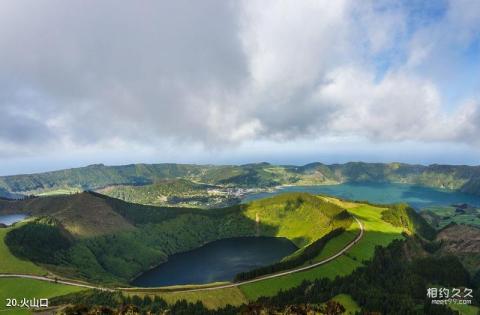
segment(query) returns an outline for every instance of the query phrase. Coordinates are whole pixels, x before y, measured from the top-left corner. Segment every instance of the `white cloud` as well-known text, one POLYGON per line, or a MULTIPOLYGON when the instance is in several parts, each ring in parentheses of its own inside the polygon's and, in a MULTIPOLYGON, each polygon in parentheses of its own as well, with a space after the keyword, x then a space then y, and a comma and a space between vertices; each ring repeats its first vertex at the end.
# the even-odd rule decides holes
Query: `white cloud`
POLYGON ((18 0, 0 3, 0 108, 4 114, 0 118, 0 142, 14 144, 9 148, 2 146, 0 153, 11 155, 23 146, 36 150, 58 150, 128 146, 156 147, 167 141, 198 144, 217 149, 243 143, 336 137, 360 137, 374 141, 460 142, 475 145, 480 123, 477 95, 467 95, 468 103, 457 104, 455 110, 447 110, 444 93, 437 82, 443 78, 437 70, 447 57, 453 60, 453 70, 460 56, 456 48, 469 46, 480 30, 480 11, 477 1, 452 1, 446 14, 432 23, 409 30, 408 11, 396 1, 379 3, 374 1, 207 1, 195 3, 185 1, 165 2, 148 1, 140 3, 109 1, 47 1, 34 3, 18 0), (380 60, 388 65, 381 71, 377 70, 380 60))

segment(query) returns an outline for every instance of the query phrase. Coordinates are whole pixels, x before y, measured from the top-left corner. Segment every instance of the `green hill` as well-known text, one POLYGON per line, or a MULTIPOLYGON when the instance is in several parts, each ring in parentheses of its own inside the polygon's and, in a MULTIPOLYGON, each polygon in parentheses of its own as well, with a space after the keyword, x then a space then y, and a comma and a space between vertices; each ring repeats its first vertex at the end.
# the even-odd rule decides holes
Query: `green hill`
POLYGON ((68 232, 77 237, 88 237, 135 229, 133 225, 120 215, 114 209, 114 205, 108 202, 104 199, 89 193, 79 193, 77 194, 32 198, 16 201, 0 200, 0 213, 25 213, 34 216, 51 216, 58 220, 61 224, 68 232))
POLYGON ((169 255, 198 247, 208 242, 225 238, 244 236, 275 236, 288 238, 301 248, 320 238, 334 229, 349 226, 352 220, 341 207, 314 196, 303 193, 290 193, 251 203, 227 208, 207 210, 145 206, 128 203, 92 192, 71 195, 43 197, 19 201, 5 201, 0 203, 0 212, 27 212, 34 216, 41 216, 40 219, 30 221, 10 231, 6 236, 6 243, 14 254, 22 258, 30 260, 58 274, 95 282, 125 284, 137 274, 167 260, 169 255), (38 242, 50 244, 38 250, 38 242), (114 226, 106 225, 113 219, 118 221, 114 226))

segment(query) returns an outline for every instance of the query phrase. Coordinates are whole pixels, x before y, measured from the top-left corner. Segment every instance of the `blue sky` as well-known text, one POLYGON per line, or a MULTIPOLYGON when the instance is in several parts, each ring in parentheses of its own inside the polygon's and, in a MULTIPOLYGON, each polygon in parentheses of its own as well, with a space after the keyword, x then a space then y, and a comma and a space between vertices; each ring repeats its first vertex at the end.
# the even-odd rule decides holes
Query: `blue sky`
POLYGON ((430 1, 352 1, 230 1, 210 0, 194 3, 182 0, 173 2, 75 1, 46 0, 38 2, 11 0, 0 4, 0 174, 26 173, 99 163, 112 164, 143 162, 238 163, 266 161, 285 164, 300 164, 315 161, 330 163, 352 161, 397 161, 413 163, 480 164, 480 2, 472 0, 430 1))

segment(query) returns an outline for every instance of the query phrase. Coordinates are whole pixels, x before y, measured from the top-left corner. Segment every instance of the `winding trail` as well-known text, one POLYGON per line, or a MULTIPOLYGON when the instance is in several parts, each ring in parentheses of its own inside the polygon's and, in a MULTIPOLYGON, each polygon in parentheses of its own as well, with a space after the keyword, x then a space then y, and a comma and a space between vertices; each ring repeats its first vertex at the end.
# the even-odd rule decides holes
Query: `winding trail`
POLYGON ((83 287, 89 289, 96 289, 106 291, 155 291, 155 290, 163 292, 188 292, 205 291, 230 288, 237 287, 242 285, 279 277, 291 274, 308 270, 325 264, 337 258, 342 255, 363 238, 364 232, 364 226, 358 218, 352 215, 360 227, 360 231, 356 238, 349 243, 337 253, 323 260, 310 265, 289 270, 282 272, 260 277, 245 281, 213 286, 194 288, 183 288, 173 289, 157 287, 125 287, 109 288, 98 286, 91 284, 81 283, 70 280, 52 278, 48 277, 23 274, 0 274, 0 278, 21 278, 32 279, 80 287, 83 287))

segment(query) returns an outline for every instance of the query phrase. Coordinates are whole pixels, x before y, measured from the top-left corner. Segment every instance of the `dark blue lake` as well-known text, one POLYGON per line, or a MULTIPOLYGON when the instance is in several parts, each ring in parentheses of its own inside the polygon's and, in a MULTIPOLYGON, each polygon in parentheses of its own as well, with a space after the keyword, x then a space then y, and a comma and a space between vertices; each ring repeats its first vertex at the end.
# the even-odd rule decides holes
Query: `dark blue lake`
POLYGON ((134 280, 131 284, 141 287, 152 287, 182 284, 201 284, 220 281, 231 281, 237 273, 273 263, 290 254, 297 250, 297 247, 287 239, 283 238, 267 237, 239 237, 214 241, 194 250, 170 256, 168 261, 151 270, 146 272, 134 280))
POLYGON ((13 223, 21 221, 27 217, 27 215, 23 214, 12 214, 10 215, 0 215, 0 223, 4 224, 8 226, 13 224, 13 223))
POLYGON ((351 200, 366 200, 375 203, 385 203, 406 202, 415 208, 420 209, 424 207, 437 206, 445 206, 458 203, 467 203, 476 206, 480 206, 480 197, 472 195, 449 190, 437 189, 405 184, 375 183, 344 183, 346 184, 332 185, 302 186, 288 186, 280 188, 274 192, 260 193, 249 195, 241 201, 246 202, 267 197, 284 192, 306 192, 314 194, 325 194, 351 200))

